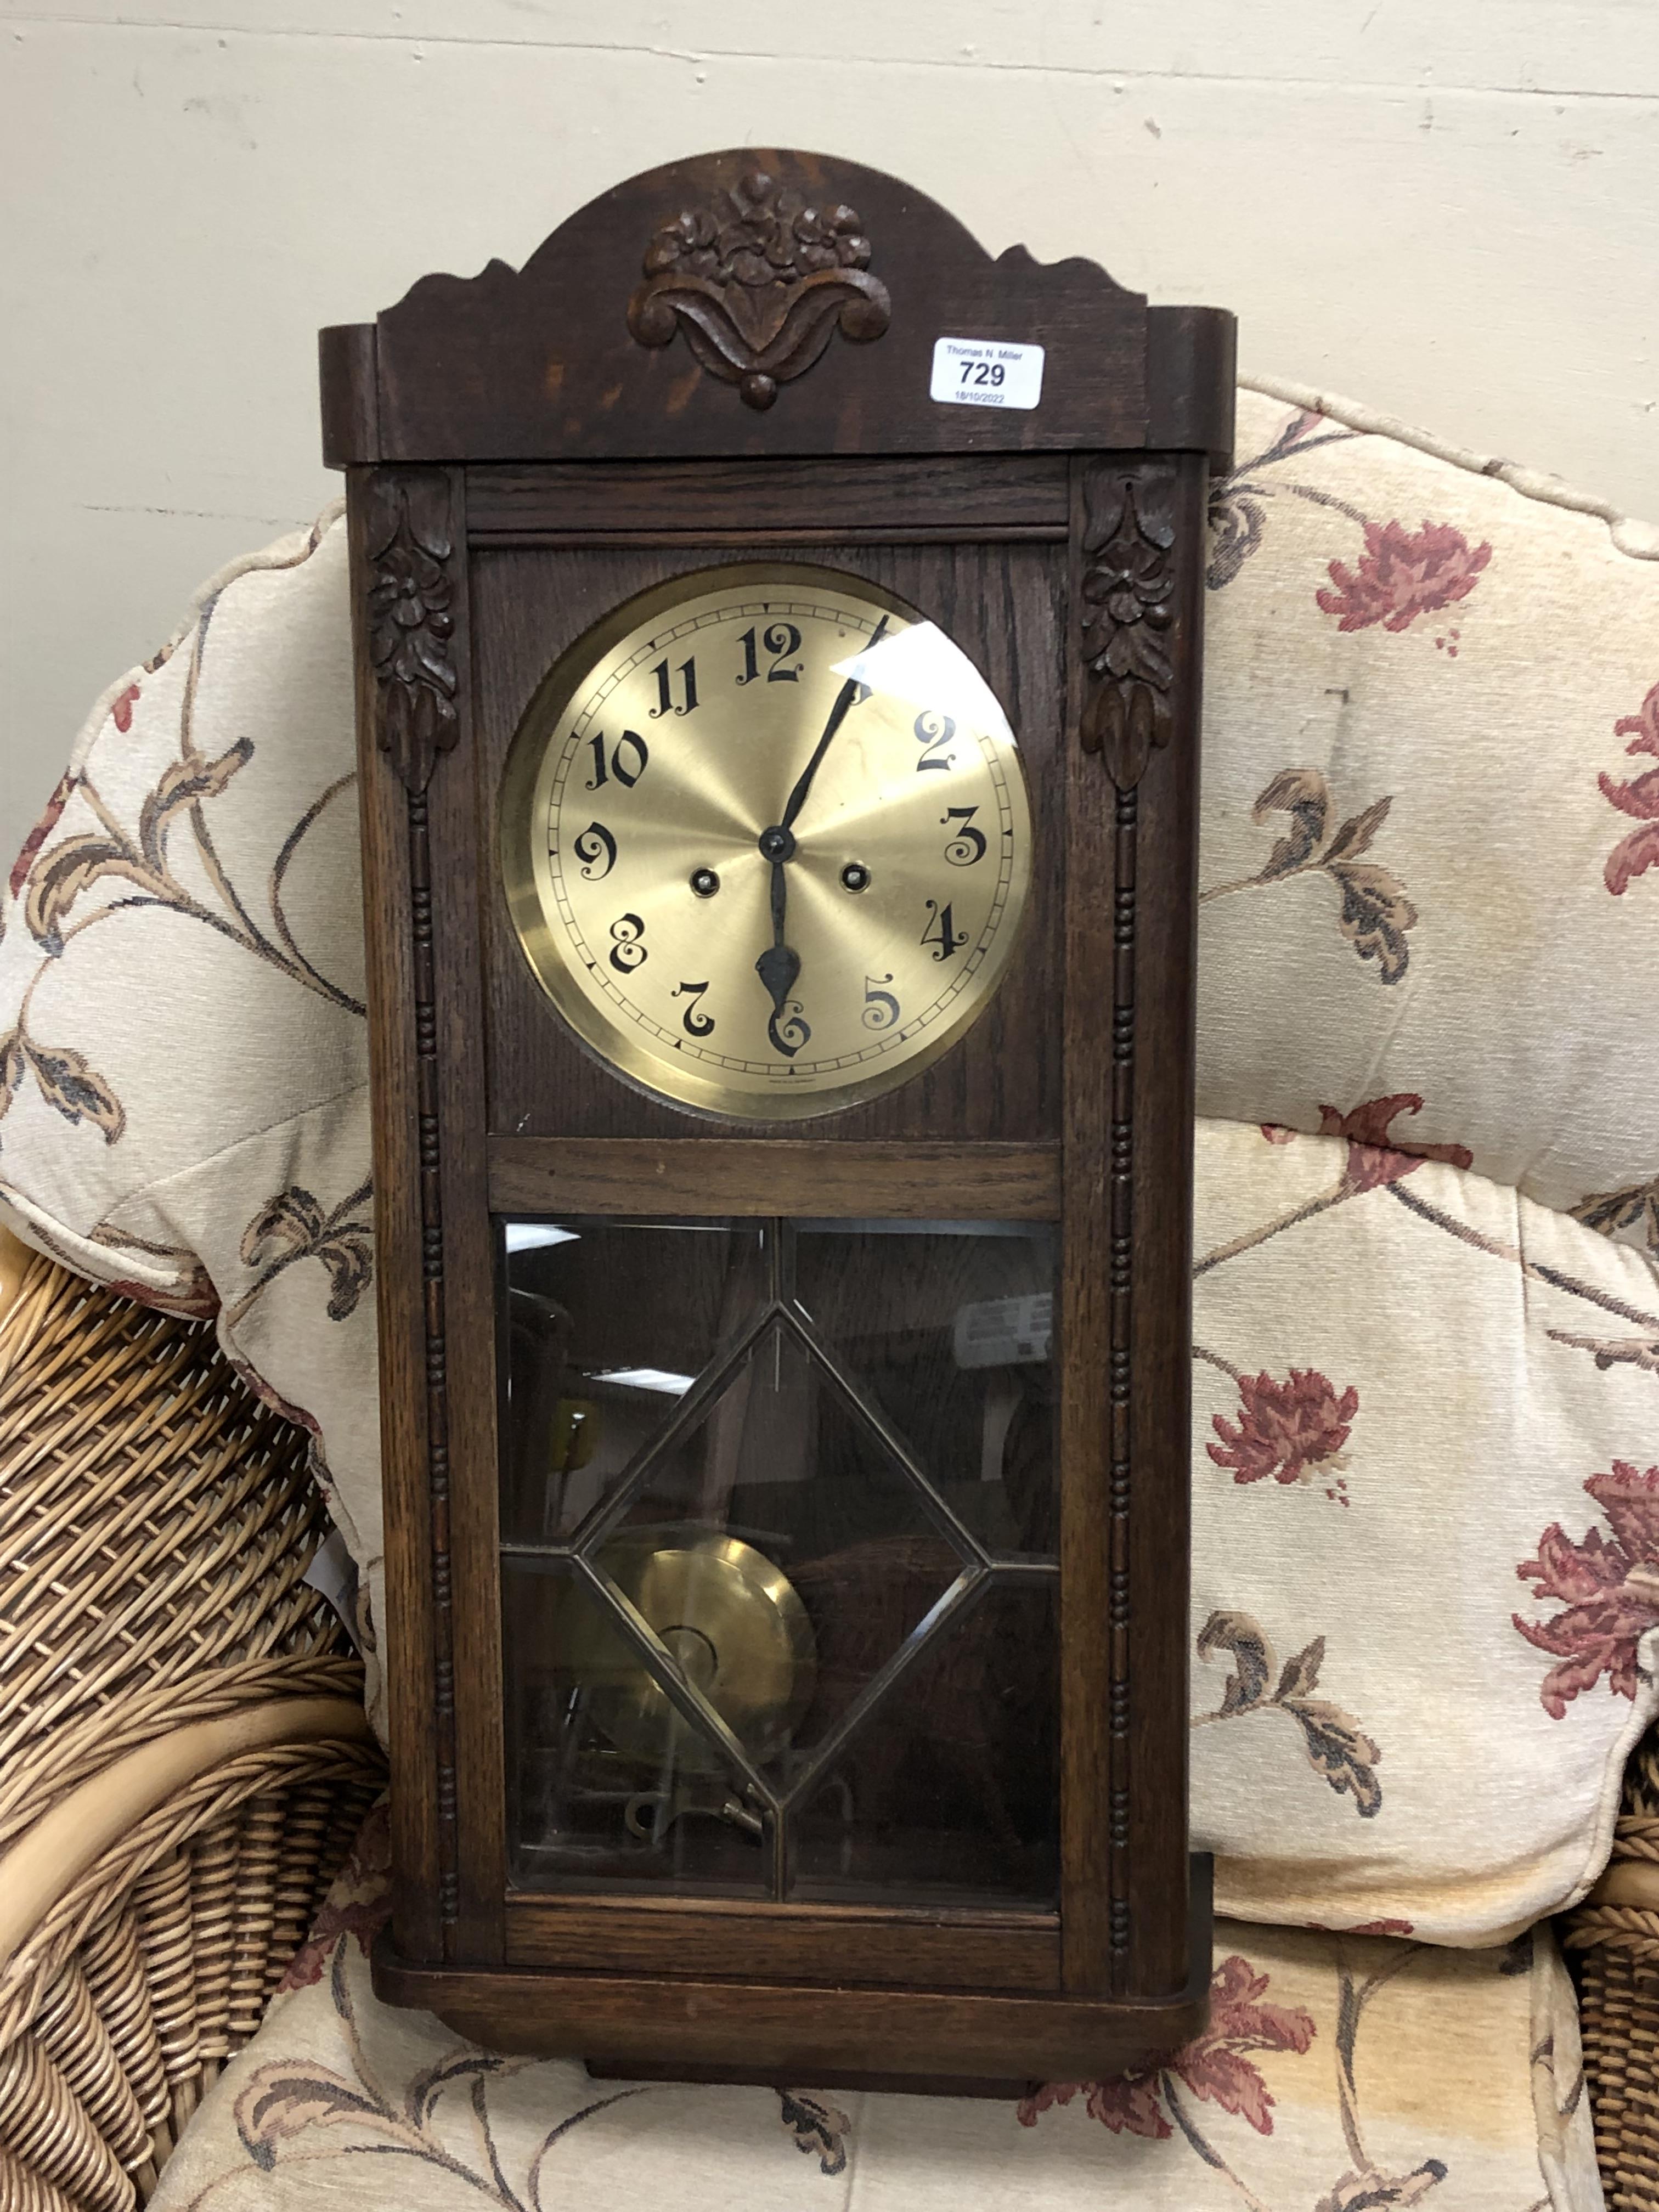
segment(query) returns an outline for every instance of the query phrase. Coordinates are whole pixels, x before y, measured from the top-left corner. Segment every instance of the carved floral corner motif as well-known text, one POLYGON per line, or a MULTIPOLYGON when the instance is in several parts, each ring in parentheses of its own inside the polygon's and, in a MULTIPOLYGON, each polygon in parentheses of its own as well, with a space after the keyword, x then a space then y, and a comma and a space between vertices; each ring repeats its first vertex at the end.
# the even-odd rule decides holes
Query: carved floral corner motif
POLYGON ((1172 724, 1173 665, 1170 653, 1176 576, 1173 477, 1099 467, 1085 476, 1081 593, 1085 690, 1079 733, 1085 750, 1101 755, 1115 786, 1127 790, 1139 783, 1153 749, 1168 744, 1172 724))
POLYGON ((408 488, 400 482, 392 489, 386 520, 368 549, 372 579, 368 593, 369 650, 380 696, 379 742, 410 794, 425 793, 439 754, 452 750, 458 739, 457 677, 452 656, 453 582, 449 566, 453 548, 447 531, 416 526, 410 517, 408 488))
POLYGON ((802 193, 757 169, 703 207, 687 209, 658 231, 643 258, 645 279, 630 298, 627 319, 631 334, 642 346, 665 347, 683 327, 691 352, 708 373, 737 386, 745 404, 760 410, 773 405, 780 385, 799 377, 821 356, 838 325, 845 338, 866 343, 883 335, 891 318, 887 288, 866 272, 872 249, 855 210, 844 204, 813 206, 802 193))

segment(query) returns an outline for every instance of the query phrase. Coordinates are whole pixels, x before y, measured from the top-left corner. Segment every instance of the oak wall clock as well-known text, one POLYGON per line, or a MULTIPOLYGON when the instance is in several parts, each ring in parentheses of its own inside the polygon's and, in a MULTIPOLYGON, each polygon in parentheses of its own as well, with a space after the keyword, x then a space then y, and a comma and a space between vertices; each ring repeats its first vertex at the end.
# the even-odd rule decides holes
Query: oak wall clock
POLYGON ((325 451, 349 477, 376 1130, 396 1903, 376 1986, 501 2049, 580 2052, 597 2070, 991 2088, 1117 2071, 1194 2031, 1208 1975, 1208 1869, 1188 1854, 1185 1783, 1190 1166, 1200 574, 1206 482, 1231 442, 1232 319, 1215 309, 1151 307, 1089 263, 988 256, 938 205, 879 172, 808 155, 705 156, 633 179, 564 222, 522 270, 426 278, 375 323, 322 334, 325 451))

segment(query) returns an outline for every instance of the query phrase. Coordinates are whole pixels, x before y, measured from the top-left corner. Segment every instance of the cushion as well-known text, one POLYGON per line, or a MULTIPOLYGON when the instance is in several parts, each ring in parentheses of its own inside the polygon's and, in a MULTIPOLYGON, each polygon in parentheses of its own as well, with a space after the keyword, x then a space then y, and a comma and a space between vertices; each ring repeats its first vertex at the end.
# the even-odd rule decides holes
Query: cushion
MULTIPOLYGON (((1648 979, 1659 970, 1659 872, 1646 859, 1659 568, 1625 529, 1335 414, 1242 393, 1239 472, 1219 494, 1206 679, 1194 1394, 1194 1816, 1196 1840, 1218 1851, 1220 1905, 1257 1919, 1404 1926, 1441 1942, 1486 1945, 1583 1893, 1606 1854, 1624 1754, 1659 1697, 1649 1645, 1659 1617, 1641 1571, 1659 1561, 1659 1161, 1650 1106, 1659 1062, 1648 979), (1537 662, 1594 630, 1597 651, 1540 685, 1537 662)), ((368 1142, 343 527, 334 516, 216 578, 175 647, 105 695, 15 872, 0 953, 0 1193, 21 1231, 76 1267, 159 1303, 216 1315, 222 1341, 258 1389, 313 1430, 318 1468, 362 1576, 356 1613, 376 1713, 381 1578, 368 1142)))
POLYGON ((1409 1093, 1423 1099, 1407 1141, 1465 1146, 1480 1171, 1549 1206, 1659 1242, 1659 1119, 1653 1111, 1655 956, 1659 953, 1659 532, 1639 534, 1548 498, 1522 496, 1492 473, 1317 413, 1241 393, 1236 471, 1216 491, 1207 618, 1200 921, 1199 1110, 1317 1131, 1326 1106, 1409 1093))
POLYGON ((1209 2026, 1164 2067, 1109 2082, 1048 2084, 1023 2104, 823 2091, 807 2082, 770 2089, 635 2084, 590 2078, 579 2062, 499 2058, 461 2043, 431 2014, 392 2010, 374 1999, 363 1951, 386 1910, 385 1828, 373 1820, 258 2034, 211 2089, 162 2176, 153 2212, 271 2212, 365 2199, 429 2212, 489 2203, 522 2208, 620 2200, 669 2203, 678 2212, 759 2212, 795 2202, 866 2212, 1080 2211, 1119 2203, 1145 2212, 1237 2212, 1240 2205, 1332 2212, 1426 2204, 1431 2212, 1601 2212, 1571 1985, 1546 1929, 1497 1949, 1451 1952, 1386 1937, 1217 1924, 1209 2026))
POLYGON ((1469 1170, 1385 1147, 1395 1121, 1412 1125, 1409 1100, 1358 1101, 1348 1139, 1205 1121, 1197 1143, 1192 1784, 1195 1838, 1218 1852, 1218 1903, 1244 1917, 1344 1924, 1379 1920, 1444 1942, 1491 1942, 1583 1893, 1607 1858, 1625 1758, 1659 1703, 1652 1662, 1659 1603, 1624 1592, 1629 1570, 1659 1553, 1659 1379, 1644 1346, 1659 1305, 1653 1271, 1640 1255, 1469 1170))

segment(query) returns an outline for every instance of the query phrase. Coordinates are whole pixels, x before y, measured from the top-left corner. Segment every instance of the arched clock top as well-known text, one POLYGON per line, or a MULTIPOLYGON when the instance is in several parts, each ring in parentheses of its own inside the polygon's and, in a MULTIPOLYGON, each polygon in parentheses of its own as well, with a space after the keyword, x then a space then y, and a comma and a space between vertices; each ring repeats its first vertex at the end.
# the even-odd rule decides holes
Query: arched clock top
POLYGON ((1231 447, 1233 318, 1213 308, 1152 306, 1088 259, 1040 264, 1021 246, 993 258, 942 206, 896 178, 860 164, 795 150, 742 149, 696 157, 641 174, 591 202, 554 230, 519 272, 495 259, 474 277, 428 275, 371 325, 338 326, 322 334, 325 459, 331 464, 1109 449, 1205 452, 1219 466, 1231 447), (972 406, 935 397, 939 340, 1041 350, 1040 394, 1031 404, 972 406))

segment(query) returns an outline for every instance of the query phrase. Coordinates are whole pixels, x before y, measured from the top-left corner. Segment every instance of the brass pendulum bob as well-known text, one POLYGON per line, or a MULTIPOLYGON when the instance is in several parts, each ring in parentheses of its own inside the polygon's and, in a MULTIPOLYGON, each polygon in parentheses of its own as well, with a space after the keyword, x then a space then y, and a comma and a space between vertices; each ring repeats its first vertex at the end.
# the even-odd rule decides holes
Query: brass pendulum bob
MULTIPOLYGON (((753 1546, 716 1531, 659 1525, 624 1529, 604 1546, 593 1562, 658 1638, 685 1680, 721 1719, 752 1763, 763 1765, 783 1752, 811 1701, 816 1677, 815 1643, 809 1616, 787 1577, 753 1546)), ((612 1618, 591 1605, 570 1610, 562 1658, 586 1686, 588 1717, 624 1759, 658 1778, 735 1779, 715 1738, 686 1721, 612 1618)), ((685 1811, 705 1811, 760 1834, 759 1818, 720 1790, 710 1791, 675 1786, 641 1792, 628 1807, 628 1826, 636 1834, 659 1840, 674 1820, 685 1811)))

